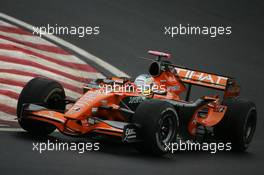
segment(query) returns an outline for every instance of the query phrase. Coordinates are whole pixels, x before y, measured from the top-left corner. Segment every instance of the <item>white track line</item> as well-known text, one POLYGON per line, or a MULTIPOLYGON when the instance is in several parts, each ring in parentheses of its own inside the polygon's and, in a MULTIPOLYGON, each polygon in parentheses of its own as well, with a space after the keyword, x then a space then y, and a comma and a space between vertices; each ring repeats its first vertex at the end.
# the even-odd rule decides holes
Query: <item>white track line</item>
POLYGON ((0 83, 0 89, 5 90, 10 90, 14 92, 19 93, 22 91, 22 87, 18 86, 11 85, 0 83))
POLYGON ((0 86, 0 90, 4 90, 9 91, 15 93, 19 93, 22 89, 22 87, 16 86, 15 85, 13 89, 12 87, 10 89, 10 86, 11 86, 13 85, 8 85, 4 84, 1 83, 0 86))
POLYGON ((0 31, 0 35, 2 35, 8 37, 13 38, 19 41, 24 42, 29 42, 35 44, 40 44, 49 46, 58 47, 54 44, 53 44, 50 42, 39 37, 32 35, 33 36, 29 35, 25 35, 13 33, 6 32, 0 31))
MULTIPOLYGON (((24 129, 20 128, 0 128, 0 131, 3 132, 26 132, 24 129)), ((58 133, 59 131, 57 129, 53 132, 58 133)))
POLYGON ((17 121, 16 119, 15 121, 16 117, 15 115, 11 115, 3 112, 1 110, 0 112, 1 120, 12 121, 18 122, 17 121))
POLYGON ((7 96, 0 94, 0 103, 2 103, 13 108, 16 108, 17 106, 17 100, 9 97, 10 96, 7 96))
MULTIPOLYGON (((54 35, 44 34, 44 36, 53 42, 63 46, 70 50, 71 50, 80 55, 81 55, 87 59, 101 66, 113 74, 117 76, 129 77, 129 75, 120 70, 108 63, 86 51, 70 43, 55 36, 54 35)), ((33 32, 33 26, 29 24, 10 16, 3 13, 0 13, 0 17, 12 22, 20 26, 22 26, 29 30, 33 32)))
POLYGON ((84 83, 70 79, 61 75, 48 71, 34 67, 34 66, 25 65, 21 66, 20 64, 11 63, 3 61, 0 60, 0 65, 3 67, 7 67, 11 69, 21 70, 23 71, 35 73, 41 75, 46 75, 44 76, 49 77, 58 81, 66 82, 73 85, 78 87, 82 87, 84 83))
POLYGON ((5 22, 1 20, 0 21, 0 26, 10 27, 17 28, 19 28, 15 26, 5 22))
MULTIPOLYGON (((9 73, 5 73, 1 72, 0 77, 0 78, 4 78, 17 81, 26 83, 30 81, 33 77, 21 75, 13 74, 9 73)), ((71 90, 64 87, 66 95, 71 97, 76 98, 81 96, 81 94, 71 90)), ((15 92, 20 94, 21 90, 22 92, 22 87, 20 87, 15 89, 17 90, 15 92)), ((4 83, 1 83, 0 85, 0 89, 6 90, 10 90, 8 89, 3 87, 2 89, 2 85, 4 85, 4 83)), ((9 87, 12 85, 8 85, 9 87)), ((18 87, 19 86, 14 86, 17 87, 18 87)))
POLYGON ((0 127, 8 127, 9 125, 4 124, 0 124, 0 127))
POLYGON ((0 128, 1 133, 2 131, 5 132, 24 132, 26 131, 21 128, 0 128))
POLYGON ((40 50, 27 46, 17 43, 7 40, 5 40, 1 38, 0 39, 0 44, 9 44, 15 46, 19 48, 23 48, 24 49, 29 50, 36 53, 50 57, 61 61, 73 63, 86 64, 86 63, 75 56, 73 55, 63 55, 56 53, 40 50))
POLYGON ((25 83, 30 81, 33 77, 24 75, 13 74, 11 73, 1 72, 0 77, 0 78, 4 78, 17 81, 21 82, 25 82, 25 83))
POLYGON ((46 60, 35 56, 33 55, 28 54, 21 51, 16 51, 1 49, 0 47, 0 55, 5 56, 18 58, 17 59, 28 61, 31 61, 38 64, 47 66, 51 68, 53 68, 57 70, 63 70, 63 72, 69 73, 72 75, 82 78, 88 78, 90 79, 95 78, 101 78, 103 77, 102 74, 101 74, 97 72, 91 72, 83 71, 72 68, 71 68, 52 62, 46 60))

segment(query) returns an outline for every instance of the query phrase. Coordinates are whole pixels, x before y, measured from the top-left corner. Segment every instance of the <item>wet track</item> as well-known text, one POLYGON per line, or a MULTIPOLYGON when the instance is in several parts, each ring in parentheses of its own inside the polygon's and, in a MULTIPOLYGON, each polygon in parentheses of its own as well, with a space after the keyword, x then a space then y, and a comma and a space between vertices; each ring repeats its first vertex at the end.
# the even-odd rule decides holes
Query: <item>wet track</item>
MULTIPOLYGON (((133 76, 137 75, 147 69, 148 61, 139 59, 138 56, 145 56, 148 49, 167 51, 173 54, 173 62, 197 69, 220 73, 237 77, 242 87, 242 96, 255 102, 258 108, 259 121, 256 136, 248 152, 244 154, 219 153, 214 155, 207 153, 185 152, 160 158, 155 158, 143 156, 137 153, 132 147, 118 143, 104 142, 101 146, 102 150, 98 152, 88 152, 84 154, 79 154, 75 152, 49 152, 41 154, 32 151, 32 142, 37 140, 22 132, 0 132, 0 163, 1 174, 53 174, 57 173, 64 174, 180 174, 200 173, 207 174, 247 174, 251 173, 260 174, 263 165, 264 157, 263 149, 264 145, 263 122, 263 93, 264 85, 263 78, 264 54, 263 49, 264 37, 262 26, 264 26, 263 15, 264 2, 260 1, 225 1, 199 3, 189 0, 183 2, 165 1, 154 2, 150 1, 109 1, 105 0, 91 1, 84 0, 67 2, 63 0, 49 1, 32 1, 5 0, 1 2, 0 11, 37 26, 56 25, 71 26, 99 25, 102 33, 98 36, 82 38, 74 36, 58 36, 92 53, 133 76), (181 24, 200 25, 232 25, 232 35, 213 38, 202 36, 184 36, 173 38, 165 37, 163 26, 181 24)), ((52 136, 64 141, 76 141, 55 132, 52 136)), ((199 89, 194 95, 202 95, 199 89)))

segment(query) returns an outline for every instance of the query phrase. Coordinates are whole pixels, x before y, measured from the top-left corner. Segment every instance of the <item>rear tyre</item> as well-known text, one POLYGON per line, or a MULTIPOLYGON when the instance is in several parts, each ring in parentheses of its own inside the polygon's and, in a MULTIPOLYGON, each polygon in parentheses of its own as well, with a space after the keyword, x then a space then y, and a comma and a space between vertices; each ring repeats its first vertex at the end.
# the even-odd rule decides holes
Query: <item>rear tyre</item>
POLYGON ((53 125, 39 121, 28 119, 27 116, 23 116, 23 110, 22 112, 23 104, 29 103, 38 104, 39 104, 50 109, 63 110, 65 110, 65 93, 63 87, 57 82, 49 79, 37 77, 38 78, 34 78, 27 83, 23 89, 19 97, 17 107, 17 112, 18 122, 21 127, 25 130, 32 134, 37 135, 47 135, 51 133, 56 129, 53 125))
POLYGON ((139 124, 141 127, 140 132, 140 136, 144 140, 136 145, 136 149, 142 153, 145 153, 153 155, 162 155, 170 151, 166 148, 166 144, 173 142, 175 142, 178 131, 179 126, 179 122, 177 113, 172 105, 167 102, 152 99, 148 100, 142 102, 138 107, 133 118, 133 123, 139 124))
POLYGON ((225 142, 231 142, 232 146, 232 150, 235 151, 241 152, 246 150, 249 146, 251 142, 255 132, 257 120, 257 112, 256 107, 254 103, 246 100, 235 98, 231 98, 233 99, 227 99, 223 104, 227 106, 227 110, 223 120, 215 127, 214 131, 217 138, 225 142))

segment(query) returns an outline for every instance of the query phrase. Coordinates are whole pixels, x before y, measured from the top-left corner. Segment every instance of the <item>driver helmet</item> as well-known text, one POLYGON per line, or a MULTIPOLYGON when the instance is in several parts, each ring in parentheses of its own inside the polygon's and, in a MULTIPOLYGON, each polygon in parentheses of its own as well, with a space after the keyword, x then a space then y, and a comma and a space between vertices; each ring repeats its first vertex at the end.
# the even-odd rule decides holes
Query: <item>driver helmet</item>
POLYGON ((136 86, 138 92, 139 92, 144 95, 148 95, 152 94, 152 88, 154 81, 153 77, 151 75, 147 74, 142 74, 140 75, 136 78, 134 82, 136 86))

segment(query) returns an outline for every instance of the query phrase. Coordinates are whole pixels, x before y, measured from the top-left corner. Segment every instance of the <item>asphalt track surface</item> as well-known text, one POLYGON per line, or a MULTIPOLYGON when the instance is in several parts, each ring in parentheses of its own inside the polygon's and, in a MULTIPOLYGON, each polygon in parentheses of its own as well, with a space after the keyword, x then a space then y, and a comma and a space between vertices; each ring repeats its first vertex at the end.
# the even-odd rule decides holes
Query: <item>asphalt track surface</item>
MULTIPOLYGON (((216 154, 191 152, 183 152, 161 158, 143 156, 136 152, 132 147, 118 143, 107 142, 103 143, 101 151, 97 152, 88 152, 81 154, 74 152, 49 152, 41 154, 32 151, 32 142, 37 140, 22 132, 0 132, 0 168, 1 174, 106 174, 202 174, 261 174, 264 158, 263 149, 264 145, 263 122, 263 92, 264 87, 263 76, 264 57, 263 48, 264 36, 263 31, 264 3, 260 1, 206 1, 200 2, 187 0, 183 2, 171 1, 123 1, 119 0, 111 1, 104 0, 90 1, 86 0, 78 1, 72 1, 58 0, 54 1, 14 0, 3 0, 0 7, 0 11, 37 26, 43 26, 57 24, 71 26, 99 25, 101 29, 101 35, 94 37, 81 38, 70 36, 59 36, 64 39, 92 53, 133 76, 143 72, 147 69, 148 62, 137 58, 141 56, 145 56, 148 49, 167 51, 173 54, 173 62, 197 69, 220 73, 237 77, 242 87, 242 96, 255 102, 258 108, 258 123, 256 136, 248 152, 244 154, 220 153, 216 154), (195 25, 232 25, 232 35, 213 38, 207 37, 185 36, 174 38, 165 37, 163 26, 168 25, 180 25, 188 23, 195 25)), ((60 140, 71 141, 76 141, 55 132, 54 136, 60 140)), ((202 95, 200 90, 196 90, 195 95, 202 95)))

